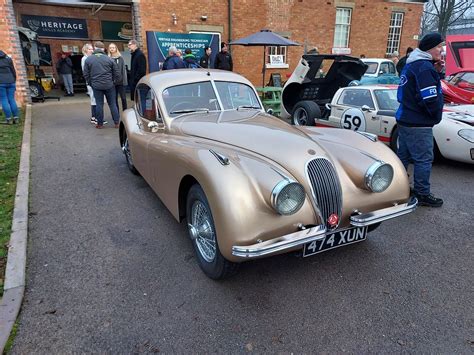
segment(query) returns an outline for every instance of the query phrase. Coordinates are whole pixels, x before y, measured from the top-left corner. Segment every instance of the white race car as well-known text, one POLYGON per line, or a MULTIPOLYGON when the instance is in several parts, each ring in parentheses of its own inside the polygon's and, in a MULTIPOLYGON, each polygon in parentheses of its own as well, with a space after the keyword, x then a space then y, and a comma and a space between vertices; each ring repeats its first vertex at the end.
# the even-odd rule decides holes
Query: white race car
MULTIPOLYGON (((375 134, 380 140, 391 146, 392 150, 396 150, 398 134, 398 129, 395 117, 395 113, 399 105, 397 101, 397 86, 391 85, 374 85, 372 86, 354 86, 342 88, 337 91, 327 109, 331 109, 329 117, 323 118, 315 118, 315 125, 320 126, 336 127, 358 131, 363 131, 375 134)), ((433 132, 435 140, 435 153, 449 159, 471 164, 474 164, 474 105, 445 105, 443 111, 443 119, 439 124, 434 126, 433 132)))

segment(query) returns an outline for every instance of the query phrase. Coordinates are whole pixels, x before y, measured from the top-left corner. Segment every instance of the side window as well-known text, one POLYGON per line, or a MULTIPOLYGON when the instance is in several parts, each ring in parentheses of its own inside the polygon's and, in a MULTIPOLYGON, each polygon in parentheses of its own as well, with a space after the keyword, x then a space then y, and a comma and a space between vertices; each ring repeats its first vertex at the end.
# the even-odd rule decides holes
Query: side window
POLYGON ((343 92, 338 101, 338 104, 350 106, 361 107, 365 105, 369 106, 370 108, 374 108, 374 104, 369 90, 353 89, 348 89, 343 92))
POLYGON ((389 73, 392 74, 396 75, 397 71, 396 73, 396 68, 394 64, 395 63, 388 63, 389 67, 389 73))
POLYGON ((136 89, 135 97, 136 103, 136 108, 140 116, 148 120, 153 121, 157 121, 161 122, 162 118, 156 105, 156 98, 154 92, 148 85, 144 84, 140 84, 136 89))
POLYGON ((389 63, 385 62, 380 64, 380 69, 381 75, 385 75, 389 73, 389 63))

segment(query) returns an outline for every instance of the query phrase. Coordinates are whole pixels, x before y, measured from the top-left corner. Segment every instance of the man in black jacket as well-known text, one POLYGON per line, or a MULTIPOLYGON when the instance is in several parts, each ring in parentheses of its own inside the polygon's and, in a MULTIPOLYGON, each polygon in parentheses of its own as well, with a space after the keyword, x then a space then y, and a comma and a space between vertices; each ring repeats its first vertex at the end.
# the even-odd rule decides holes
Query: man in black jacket
POLYGON ((131 53, 131 67, 130 78, 129 82, 131 99, 133 102, 134 98, 134 94, 136 86, 139 81, 146 73, 146 60, 145 56, 139 47, 138 41, 134 40, 129 40, 128 47, 131 53))
POLYGON ((66 92, 65 96, 74 96, 73 85, 72 73, 73 71, 73 65, 71 59, 67 56, 65 52, 62 52, 61 57, 56 66, 58 74, 60 74, 63 80, 66 92))
POLYGON ((116 95, 114 83, 121 81, 121 74, 115 62, 104 53, 104 43, 99 41, 94 43, 94 53, 86 59, 84 66, 84 73, 83 73, 87 83, 92 87, 96 101, 96 117, 97 123, 96 128, 100 129, 103 128, 103 124, 104 112, 103 108, 104 104, 104 95, 106 98, 115 124, 115 128, 119 128, 119 120, 120 118, 116 101, 116 95))
POLYGON ((212 68, 211 61, 211 55, 212 51, 211 47, 207 46, 206 45, 204 54, 200 59, 199 64, 201 68, 212 68))
POLYGON ((413 48, 412 47, 408 47, 406 51, 406 55, 400 59, 396 65, 396 68, 399 76, 401 75, 402 71, 406 64, 407 59, 411 52, 413 52, 413 48))
POLYGON ((230 71, 234 70, 233 69, 233 63, 231 55, 228 52, 228 47, 226 43, 225 42, 221 42, 221 51, 216 55, 215 62, 215 68, 218 69, 230 71))

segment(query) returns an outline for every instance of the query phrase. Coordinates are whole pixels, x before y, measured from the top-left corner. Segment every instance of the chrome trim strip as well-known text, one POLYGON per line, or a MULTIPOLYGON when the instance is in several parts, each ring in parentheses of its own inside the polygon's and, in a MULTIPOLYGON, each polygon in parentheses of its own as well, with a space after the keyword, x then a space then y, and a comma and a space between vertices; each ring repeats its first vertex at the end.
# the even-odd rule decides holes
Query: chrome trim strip
POLYGON ((366 226, 381 222, 397 217, 413 212, 417 208, 418 200, 413 196, 408 203, 403 204, 370 212, 363 214, 352 216, 350 217, 351 225, 357 227, 366 226))
POLYGON ((315 240, 319 240, 324 238, 326 234, 326 229, 324 225, 319 225, 314 227, 296 232, 252 245, 244 246, 232 246, 232 255, 244 258, 255 258, 292 248, 315 240))

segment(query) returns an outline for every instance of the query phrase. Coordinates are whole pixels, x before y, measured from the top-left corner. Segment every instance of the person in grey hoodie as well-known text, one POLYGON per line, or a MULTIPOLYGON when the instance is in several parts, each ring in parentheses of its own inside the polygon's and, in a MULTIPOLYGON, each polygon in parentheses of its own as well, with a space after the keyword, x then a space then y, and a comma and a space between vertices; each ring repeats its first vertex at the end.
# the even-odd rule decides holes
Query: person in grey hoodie
POLYGON ((119 81, 121 77, 118 67, 113 60, 106 55, 104 51, 104 46, 103 42, 98 41, 94 43, 94 53, 86 59, 84 66, 84 77, 88 85, 92 86, 96 103, 96 117, 97 123, 96 128, 100 129, 103 128, 103 124, 104 112, 103 108, 104 104, 104 95, 106 98, 115 124, 115 128, 119 128, 119 120, 120 118, 116 102, 115 86, 114 83, 119 81))
POLYGON ((5 115, 7 125, 9 122, 16 123, 19 121, 19 111, 15 100, 16 82, 16 72, 13 63, 12 59, 0 50, 0 97, 3 111, 5 115))

